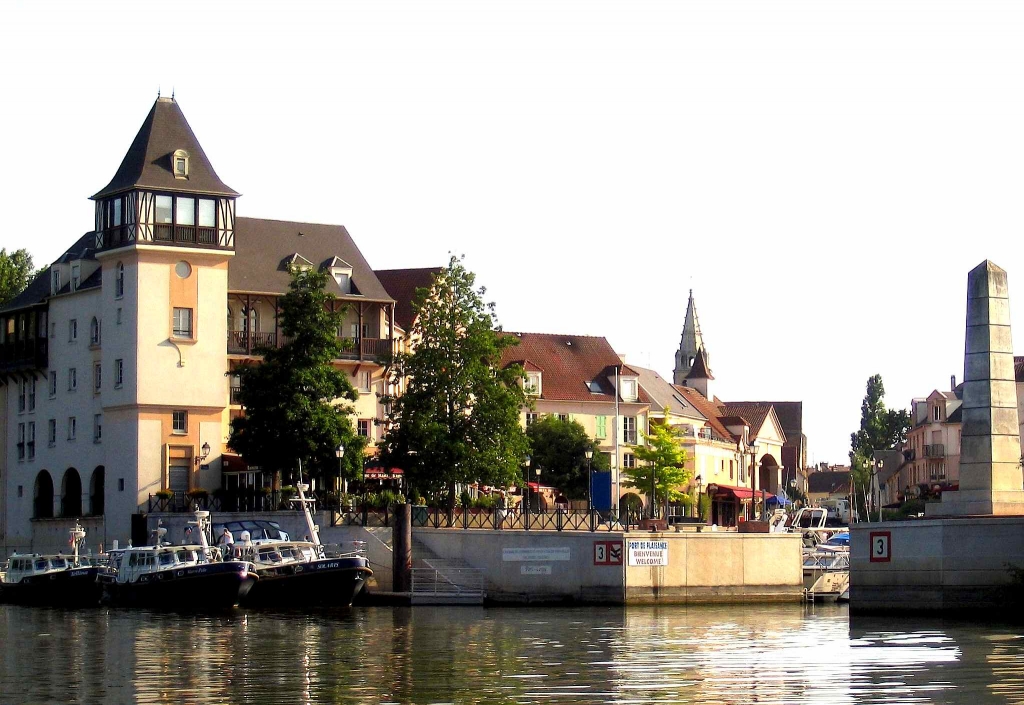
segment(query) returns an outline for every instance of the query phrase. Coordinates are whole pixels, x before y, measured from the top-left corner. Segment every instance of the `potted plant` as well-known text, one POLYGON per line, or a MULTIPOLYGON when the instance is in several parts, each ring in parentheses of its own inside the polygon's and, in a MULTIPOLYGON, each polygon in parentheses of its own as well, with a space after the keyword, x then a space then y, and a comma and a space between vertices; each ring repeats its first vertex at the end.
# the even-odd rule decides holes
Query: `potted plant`
POLYGON ((187 495, 190 499, 200 501, 205 501, 209 497, 209 493, 207 489, 203 488, 195 488, 187 492, 187 495))
POLYGON ((168 500, 173 498, 174 492, 169 489, 163 488, 156 491, 155 496, 162 500, 168 500))
POLYGON ((286 485, 281 487, 279 491, 280 499, 280 508, 284 509, 288 509, 292 508, 289 502, 290 499, 297 494, 297 490, 294 486, 286 485))

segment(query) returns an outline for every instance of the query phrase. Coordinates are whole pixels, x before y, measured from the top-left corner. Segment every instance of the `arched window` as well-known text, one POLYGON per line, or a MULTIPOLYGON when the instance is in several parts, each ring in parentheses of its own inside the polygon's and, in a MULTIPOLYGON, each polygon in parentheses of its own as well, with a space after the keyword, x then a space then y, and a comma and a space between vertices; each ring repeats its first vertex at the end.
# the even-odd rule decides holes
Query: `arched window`
POLYGON ((118 262, 115 267, 115 297, 119 298, 123 297, 124 291, 124 266, 122 262, 118 262))
POLYGON ((90 482, 90 501, 89 514, 93 516, 100 516, 104 514, 105 478, 105 469, 102 465, 95 468, 92 474, 90 482))
POLYGON ((99 345, 100 341, 100 325, 97 317, 92 317, 90 325, 90 345, 99 345))
POLYGON ((50 475, 46 470, 42 470, 38 474, 35 481, 34 494, 34 510, 33 514, 34 518, 49 518, 53 517, 53 501, 54 489, 52 479, 50 475))
POLYGON ((61 491, 61 517, 80 517, 82 514, 82 485, 80 476, 78 472, 75 468, 68 468, 63 477, 61 491))

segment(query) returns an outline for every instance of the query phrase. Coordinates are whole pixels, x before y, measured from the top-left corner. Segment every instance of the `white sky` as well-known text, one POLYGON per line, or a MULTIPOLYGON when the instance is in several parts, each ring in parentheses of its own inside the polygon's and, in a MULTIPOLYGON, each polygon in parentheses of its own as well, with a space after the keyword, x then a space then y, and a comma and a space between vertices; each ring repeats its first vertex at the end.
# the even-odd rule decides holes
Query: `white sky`
MULTIPOLYGON (((9 218, 0 232, 0 247, 28 247, 39 264, 51 261, 92 224, 91 195, 109 182, 159 89, 176 97, 223 181, 242 193, 240 215, 345 224, 374 268, 441 265, 449 252, 464 253, 508 330, 604 335, 630 361, 670 375, 691 285, 721 398, 801 400, 813 459, 844 463, 868 375, 882 373, 891 407, 961 378, 966 271, 987 257, 1010 271, 1011 292, 1024 296, 1021 255, 1024 110, 1024 5, 1014 2, 813 1, 531 2, 178 2, 4 2, 0 7, 0 114, 4 147, 0 183, 9 218)), ((1024 336, 1024 305, 1016 305, 1013 325, 1024 336)))

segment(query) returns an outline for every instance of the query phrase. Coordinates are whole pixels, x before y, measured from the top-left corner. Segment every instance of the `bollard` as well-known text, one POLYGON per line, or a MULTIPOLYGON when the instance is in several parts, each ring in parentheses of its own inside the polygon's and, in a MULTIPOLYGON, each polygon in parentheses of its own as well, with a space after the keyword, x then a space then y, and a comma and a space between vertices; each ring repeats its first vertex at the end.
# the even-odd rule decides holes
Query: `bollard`
POLYGON ((397 593, 404 593, 411 592, 412 584, 412 525, 411 516, 412 504, 396 505, 394 515, 393 542, 393 591, 397 593))

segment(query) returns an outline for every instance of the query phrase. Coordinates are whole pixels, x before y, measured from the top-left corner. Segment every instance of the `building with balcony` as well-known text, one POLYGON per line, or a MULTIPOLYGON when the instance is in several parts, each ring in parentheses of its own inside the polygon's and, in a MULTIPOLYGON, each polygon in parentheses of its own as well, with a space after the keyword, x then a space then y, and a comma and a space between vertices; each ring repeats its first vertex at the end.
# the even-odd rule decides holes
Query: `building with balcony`
POLYGON ((344 227, 236 217, 237 193, 220 180, 174 99, 158 97, 110 182, 92 197, 96 207, 94 228, 76 241, 0 311, 0 432, 4 538, 7 550, 47 550, 65 544, 67 525, 81 520, 89 532, 89 545, 129 540, 132 517, 158 491, 186 492, 268 484, 269 479, 231 455, 226 445, 231 417, 244 411, 235 403, 233 368, 247 361, 258 361, 262 349, 282 345, 278 298, 288 290, 290 267, 314 267, 328 272, 335 306, 345 306, 345 322, 337 334, 347 345, 337 365, 348 372, 360 394, 353 420, 359 433, 373 441, 386 365, 396 344, 395 305, 344 227))
POLYGON ((925 398, 914 398, 911 403, 911 417, 912 425, 903 448, 906 461, 899 471, 899 481, 905 489, 923 485, 932 486, 936 485, 945 486, 958 485, 961 425, 961 390, 954 385, 953 391, 943 391, 935 390, 925 398))

